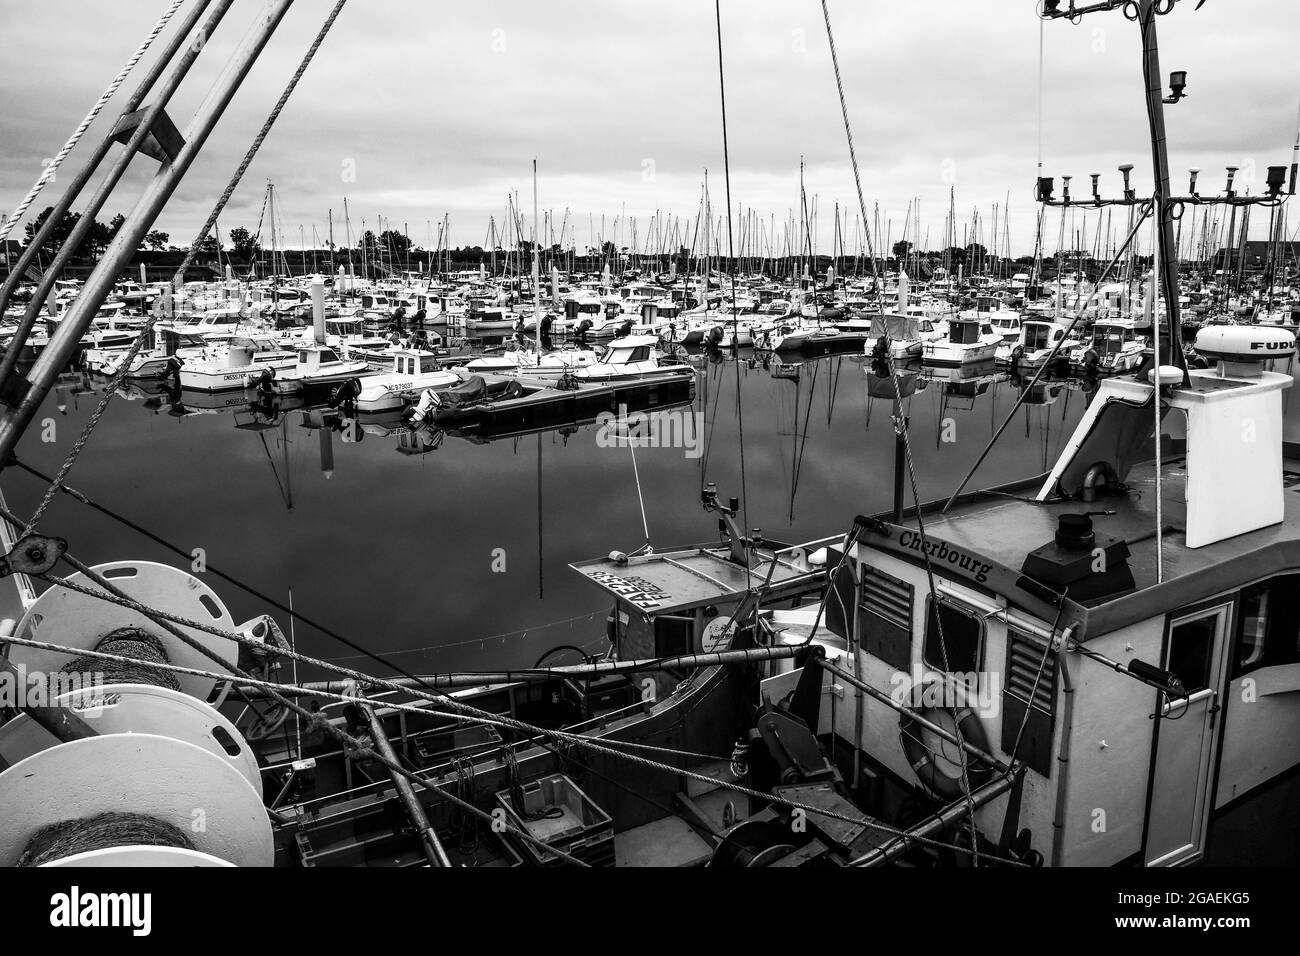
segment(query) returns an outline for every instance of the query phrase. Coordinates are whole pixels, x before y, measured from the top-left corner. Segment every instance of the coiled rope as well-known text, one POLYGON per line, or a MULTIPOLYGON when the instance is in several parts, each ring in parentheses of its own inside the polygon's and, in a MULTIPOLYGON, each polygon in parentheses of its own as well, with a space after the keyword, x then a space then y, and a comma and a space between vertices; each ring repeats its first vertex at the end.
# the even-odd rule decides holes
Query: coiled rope
POLYGON ((101 849, 142 845, 172 847, 195 850, 195 846, 184 832, 172 824, 146 815, 126 812, 107 812, 88 818, 63 821, 43 827, 31 837, 17 863, 17 867, 35 867, 78 854, 101 849))
MULTIPOLYGON (((273 109, 263 124, 240 165, 228 183, 175 275, 173 283, 184 276, 197 254, 201 244, 225 207, 306 69, 347 1, 337 1, 273 109)), ((148 318, 120 362, 101 399, 25 527, 23 535, 31 533, 36 527, 124 379, 134 359, 149 338, 162 311, 148 318)))
POLYGON ((127 660, 117 661, 83 655, 72 660, 62 668, 62 672, 92 675, 104 683, 129 683, 161 686, 177 691, 181 689, 176 675, 154 665, 171 663, 161 639, 137 627, 123 627, 107 633, 94 645, 93 650, 116 655, 127 660))
POLYGON ((172 0, 153 29, 105 90, 89 112, 64 145, 50 162, 25 197, 0 229, 0 242, 4 241, 27 211, 44 186, 53 179, 58 168, 121 85, 185 0, 172 0))

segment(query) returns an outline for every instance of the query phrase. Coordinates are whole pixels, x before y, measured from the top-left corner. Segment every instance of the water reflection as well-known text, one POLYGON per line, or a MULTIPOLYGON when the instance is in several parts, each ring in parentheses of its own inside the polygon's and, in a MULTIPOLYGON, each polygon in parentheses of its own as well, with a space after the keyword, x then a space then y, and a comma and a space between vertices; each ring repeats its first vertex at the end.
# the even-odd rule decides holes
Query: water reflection
MULTIPOLYGON (((700 448, 640 445, 602 442, 593 417, 467 434, 408 426, 397 412, 365 417, 291 398, 259 403, 251 393, 176 393, 157 383, 130 383, 118 394, 68 479, 73 487, 185 548, 203 546, 214 563, 283 600, 290 586, 303 612, 378 650, 406 652, 405 666, 441 668, 526 664, 556 641, 535 626, 597 612, 603 600, 566 567, 569 562, 640 545, 647 529, 656 548, 711 538, 715 525, 698 509, 699 489, 707 479, 726 495, 744 495, 749 522, 775 540, 802 540, 846 530, 854 515, 889 509, 893 499, 892 387, 860 352, 794 362, 744 349, 737 353, 682 351, 696 370, 694 397, 661 413, 690 416, 700 424, 700 448)), ((899 364, 899 380, 921 497, 946 496, 982 451, 1029 382, 991 366, 944 370, 899 364)), ((996 484, 1047 470, 1082 413, 1096 383, 1047 375, 1030 389, 1013 425, 980 469, 971 487, 996 484)), ((18 451, 21 458, 47 474, 56 470, 105 385, 81 374, 62 378, 41 414, 58 420, 58 441, 43 443, 34 428, 18 451)), ((74 553, 92 562, 127 557, 175 560, 66 498, 58 501, 45 527, 70 539, 74 553)), ((14 478, 5 489, 17 511, 33 508, 42 488, 32 480, 14 478)), ((348 652, 300 627, 301 646, 328 658, 348 652)), ((247 595, 227 595, 237 617, 262 610, 247 595)), ((595 647, 602 639, 599 619, 570 642, 595 647)))

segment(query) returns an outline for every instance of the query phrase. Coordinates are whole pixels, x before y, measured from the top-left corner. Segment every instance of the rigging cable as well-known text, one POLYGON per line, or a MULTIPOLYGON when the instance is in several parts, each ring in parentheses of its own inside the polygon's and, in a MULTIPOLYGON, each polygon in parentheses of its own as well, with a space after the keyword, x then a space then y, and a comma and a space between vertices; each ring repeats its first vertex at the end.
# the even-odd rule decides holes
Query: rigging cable
POLYGON ((185 0, 172 0, 152 30, 118 73, 64 145, 45 167, 40 176, 0 230, 0 242, 4 241, 26 212, 45 185, 54 179, 58 168, 143 56, 185 0))
MULTIPOLYGON (((715 5, 722 131, 724 158, 724 178, 727 207, 727 225, 728 259, 732 290, 731 308, 733 331, 733 346, 738 347, 738 314, 736 266, 733 243, 733 217, 730 188, 729 158, 727 130, 720 0, 715 0, 715 5)), ((735 358, 737 401, 737 409, 742 518, 744 525, 742 539, 745 543, 747 591, 752 589, 752 569, 749 562, 750 544, 747 536, 752 534, 748 518, 743 416, 741 397, 742 380, 738 354, 735 358)))
MULTIPOLYGON (((939 641, 943 671, 951 673, 938 598, 937 587, 930 555, 922 512, 922 507, 911 448, 906 417, 900 416, 896 431, 902 439, 907 468, 915 506, 915 517, 939 641)), ((967 821, 971 839, 970 849, 972 865, 979 866, 978 830, 974 819, 975 809, 968 771, 968 761, 957 708, 955 702, 949 707, 959 748, 961 781, 968 808, 967 821)), ((821 0, 831 56, 841 107, 862 216, 866 217, 865 202, 861 193, 859 168, 853 151, 851 129, 826 0, 821 0)), ((886 348, 884 354, 897 402, 901 405, 897 373, 892 356, 892 349, 886 348)))
MULTIPOLYGON (((172 282, 183 280, 184 274, 198 253, 200 245, 221 213, 283 108, 342 9, 347 0, 336 0, 335 4, 275 106, 263 124, 240 165, 212 210, 207 221, 187 253, 172 282)), ((58 471, 34 513, 24 528, 23 535, 30 533, 36 527, 98 423, 119 386, 127 374, 134 359, 149 336, 159 316, 155 314, 148 318, 122 359, 101 400, 58 471)))
MULTIPOLYGON (((653 769, 705 783, 749 797, 840 822, 863 826, 935 848, 966 850, 959 846, 930 838, 913 835, 873 819, 863 819, 758 790, 692 770, 663 763, 618 750, 614 745, 632 746, 630 741, 611 741, 537 727, 538 732, 570 739, 574 745, 653 769)), ((43 641, 5 636, 0 641, 59 653, 80 654, 89 658, 127 663, 224 681, 232 680, 231 675, 208 671, 193 667, 161 662, 144 665, 138 660, 100 651, 78 649, 43 641)), ((329 691, 307 691, 303 688, 240 675, 236 683, 267 689, 268 693, 308 693, 346 703, 373 703, 363 695, 351 695, 329 691)), ((497 715, 480 717, 459 715, 409 704, 385 703, 384 707, 405 713, 453 717, 476 723, 508 727, 519 722, 497 715)), ((403 776, 445 797, 459 807, 465 803, 413 772, 400 768, 403 776)), ((328 732, 355 745, 359 756, 370 758, 371 753, 365 745, 332 727, 328 720, 318 719, 317 723, 328 732)), ((986 854, 989 858, 1013 866, 1026 866, 1021 861, 986 854)), ((474 815, 491 823, 494 818, 473 806, 474 815)), ((112 595, 86 590, 91 595, 112 601, 112 595)), ((376 756, 378 761, 391 769, 393 765, 376 756)), ((555 852, 553 847, 542 845, 548 850, 555 852)))

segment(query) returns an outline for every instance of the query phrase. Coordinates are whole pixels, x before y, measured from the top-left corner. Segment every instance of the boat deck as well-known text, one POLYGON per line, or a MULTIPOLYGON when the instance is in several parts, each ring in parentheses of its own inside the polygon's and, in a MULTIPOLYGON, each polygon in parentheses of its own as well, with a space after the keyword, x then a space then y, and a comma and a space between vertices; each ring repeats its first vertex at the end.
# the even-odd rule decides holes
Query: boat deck
POLYGON ((926 518, 926 535, 989 558, 1013 570, 1020 570, 1028 553, 1053 540, 1060 514, 1091 513, 1096 536, 1124 539, 1130 550, 1129 564, 1136 590, 1098 603, 1089 611, 1089 619, 1116 625, 1132 618, 1145 595, 1147 609, 1154 611, 1152 590, 1167 592, 1167 598, 1159 603, 1176 606, 1218 593, 1263 577, 1286 565, 1300 568, 1300 459, 1289 446, 1283 460, 1285 517, 1282 522, 1198 548, 1188 548, 1185 535, 1186 460, 1178 456, 1162 462, 1163 578, 1158 585, 1154 462, 1135 465, 1125 481, 1132 493, 1122 496, 1104 496, 1089 504, 1075 500, 1052 503, 1031 500, 1036 489, 1026 489, 1023 497, 999 496, 956 507, 947 516, 931 515, 926 518))

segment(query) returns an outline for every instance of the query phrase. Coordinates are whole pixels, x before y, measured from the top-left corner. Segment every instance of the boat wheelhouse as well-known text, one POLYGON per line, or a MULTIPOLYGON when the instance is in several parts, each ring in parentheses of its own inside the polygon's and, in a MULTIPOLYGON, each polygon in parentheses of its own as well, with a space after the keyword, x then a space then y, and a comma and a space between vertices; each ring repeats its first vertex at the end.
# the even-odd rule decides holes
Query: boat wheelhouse
MULTIPOLYGON (((1291 376, 1261 370, 1244 346, 1215 339, 1205 349, 1220 356, 1219 368, 1149 380, 1106 379, 1052 472, 1034 483, 965 496, 948 513, 927 505, 923 528, 916 517, 859 519, 837 578, 840 600, 828 602, 832 628, 848 642, 847 659, 825 675, 830 683, 850 672, 877 691, 834 713, 834 737, 889 804, 917 791, 939 804, 970 802, 978 829, 990 836, 1015 834, 1018 847, 1051 865, 1170 865, 1196 861, 1264 863, 1286 857, 1300 822, 1291 808, 1300 796, 1300 643, 1300 501, 1292 475, 1300 474, 1300 447, 1282 440, 1282 398, 1291 376), (1156 393, 1165 409, 1157 432, 1156 393)), ((1294 345, 1270 337, 1270 351, 1281 355, 1294 345)))

